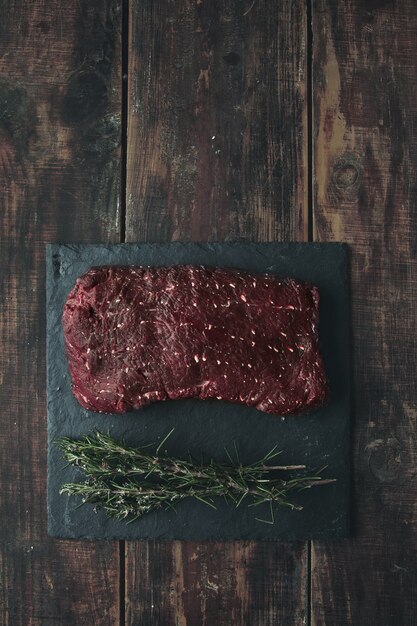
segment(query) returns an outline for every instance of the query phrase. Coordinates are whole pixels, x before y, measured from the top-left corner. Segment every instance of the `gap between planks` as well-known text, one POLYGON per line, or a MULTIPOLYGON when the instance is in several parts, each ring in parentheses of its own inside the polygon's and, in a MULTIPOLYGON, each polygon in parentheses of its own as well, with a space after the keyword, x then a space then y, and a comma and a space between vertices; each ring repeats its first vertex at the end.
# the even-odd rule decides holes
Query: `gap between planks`
MULTIPOLYGON (((122 28, 121 32, 122 46, 121 91, 122 91, 121 112, 121 180, 120 207, 120 239, 121 243, 126 243, 127 181, 127 153, 128 131, 128 105, 129 87, 128 83, 129 67, 129 25, 130 13, 129 0, 122 0, 122 28)), ((119 626, 126 626, 126 542, 119 540, 119 626)))
POLYGON ((121 243, 126 243, 126 238, 127 184, 127 154, 128 132, 128 102, 129 90, 128 80, 129 58, 129 15, 130 9, 129 4, 129 0, 122 0, 122 50, 121 89, 122 93, 121 114, 121 183, 120 206, 120 239, 121 243))
MULTIPOLYGON (((312 242, 314 238, 313 207, 313 120, 313 0, 306 0, 306 62, 307 66, 306 77, 307 111, 307 200, 308 204, 307 209, 307 238, 308 242, 312 242)), ((307 544, 306 583, 306 626, 313 626, 312 603, 312 541, 308 539, 307 544)))

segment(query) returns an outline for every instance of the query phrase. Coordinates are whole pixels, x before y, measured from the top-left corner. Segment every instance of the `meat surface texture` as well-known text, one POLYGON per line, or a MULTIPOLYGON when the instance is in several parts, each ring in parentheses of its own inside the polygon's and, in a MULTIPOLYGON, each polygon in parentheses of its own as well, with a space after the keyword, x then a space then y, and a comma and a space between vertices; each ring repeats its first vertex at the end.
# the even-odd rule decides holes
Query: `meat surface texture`
POLYGON ((122 413, 143 407, 155 401, 184 398, 217 399, 248 405, 264 412, 284 415, 309 411, 325 403, 328 391, 325 372, 318 344, 319 293, 316 287, 287 278, 247 273, 238 270, 184 265, 167 267, 94 267, 78 279, 64 306, 63 325, 65 344, 74 395, 84 408, 101 413, 122 413))

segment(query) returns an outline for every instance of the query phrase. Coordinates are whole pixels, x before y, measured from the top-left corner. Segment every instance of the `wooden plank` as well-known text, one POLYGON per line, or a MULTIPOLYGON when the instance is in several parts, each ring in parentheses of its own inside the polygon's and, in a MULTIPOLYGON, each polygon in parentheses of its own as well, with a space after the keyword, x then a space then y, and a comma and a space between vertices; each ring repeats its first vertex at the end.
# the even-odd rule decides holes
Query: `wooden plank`
POLYGON ((210 626, 216 624, 223 626, 247 626, 304 625, 306 615, 306 557, 304 544, 293 544, 261 542, 204 543, 186 542, 139 542, 127 544, 126 597, 126 624, 146 626, 160 625, 199 626, 210 626))
POLYGON ((6 626, 35 626, 80 624, 109 626, 119 622, 119 564, 117 544, 62 541, 48 538, 46 532, 46 438, 45 357, 45 294, 44 245, 50 241, 119 241, 119 159, 118 150, 120 131, 120 13, 118 1, 106 0, 86 3, 73 0, 63 3, 56 0, 0 0, 0 176, 1 268, 0 326, 2 402, 0 437, 0 463, 2 482, 0 493, 0 517, 2 521, 0 540, 0 623, 6 626))
MULTIPOLYGON (((129 98, 126 231, 128 241, 211 240, 258 240, 303 239, 307 234, 306 133, 306 53, 305 49, 306 17, 304 2, 286 0, 278 3, 271 0, 214 2, 206 0, 175 2, 132 0, 130 18, 129 98)), ((151 543, 128 544, 126 556, 126 625, 167 625, 206 626, 303 624, 306 610, 306 545, 255 543, 151 543)))
POLYGON ((417 62, 415 51, 417 36, 417 15, 415 3, 410 0, 386 2, 320 0, 313 6, 315 162, 315 234, 318 240, 343 240, 351 243, 352 298, 355 402, 354 465, 354 490, 356 533, 354 540, 341 544, 314 543, 312 558, 312 624, 334 626, 377 624, 381 626, 410 626, 416 622, 417 597, 413 590, 417 585, 417 488, 414 479, 416 468, 417 393, 415 383, 417 337, 416 310, 417 265, 415 237, 417 222, 417 62))
POLYGON ((127 235, 130 240, 221 239, 239 238, 264 240, 303 239, 307 232, 305 175, 306 169, 305 123, 306 119, 305 80, 305 8, 302 0, 277 2, 271 0, 210 2, 206 0, 174 2, 132 0, 131 5, 131 51, 129 67, 129 112, 127 180, 127 235))

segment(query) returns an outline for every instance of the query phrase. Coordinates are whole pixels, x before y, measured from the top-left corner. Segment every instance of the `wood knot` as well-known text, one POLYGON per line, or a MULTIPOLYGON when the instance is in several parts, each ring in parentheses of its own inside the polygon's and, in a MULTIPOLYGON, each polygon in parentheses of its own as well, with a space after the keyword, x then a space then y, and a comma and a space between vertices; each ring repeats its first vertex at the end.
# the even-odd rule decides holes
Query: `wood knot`
POLYGON ((43 20, 38 22, 35 25, 40 31, 43 34, 48 34, 50 31, 50 24, 46 21, 43 20))
POLYGON ((391 483, 397 478, 400 472, 402 464, 402 453, 399 441, 393 437, 385 439, 377 439, 368 444, 365 449, 369 468, 372 474, 382 483, 391 483))
POLYGON ((343 199, 347 199, 351 196, 355 196, 360 184, 362 176, 362 167, 358 155, 351 153, 346 153, 334 162, 331 183, 333 190, 336 194, 343 197, 343 199))
POLYGON ((240 55, 234 52, 231 52, 223 56, 223 60, 230 65, 235 66, 240 62, 240 55))
POLYGON ((94 70, 81 70, 71 76, 67 84, 62 104, 62 113, 64 121, 69 124, 74 123, 87 122, 94 120, 103 115, 107 109, 108 105, 108 89, 107 82, 99 73, 94 70))
POLYGON ((35 104, 25 88, 6 79, 0 77, 0 175, 2 171, 7 173, 12 174, 15 161, 23 160, 28 157, 28 153, 36 136, 37 116, 35 104))
POLYGON ((334 173, 334 177, 337 187, 341 188, 345 188, 350 187, 355 184, 358 178, 359 174, 358 169, 352 164, 347 163, 342 166, 338 167, 334 173))

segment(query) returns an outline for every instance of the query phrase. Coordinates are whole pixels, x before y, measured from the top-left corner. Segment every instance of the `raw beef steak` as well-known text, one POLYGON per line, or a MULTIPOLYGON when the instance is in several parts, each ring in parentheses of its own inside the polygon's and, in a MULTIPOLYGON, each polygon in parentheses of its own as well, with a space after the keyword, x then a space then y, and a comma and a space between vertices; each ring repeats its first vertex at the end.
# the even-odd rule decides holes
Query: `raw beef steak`
POLYGON ((318 311, 319 295, 316 287, 288 279, 246 273, 238 270, 181 265, 167 267, 95 267, 78 279, 65 304, 63 318, 65 344, 75 397, 85 409, 105 413, 123 413, 160 400, 196 397, 203 399, 214 398, 245 404, 265 412, 283 415, 303 412, 324 404, 327 394, 327 382, 318 344, 318 311))

